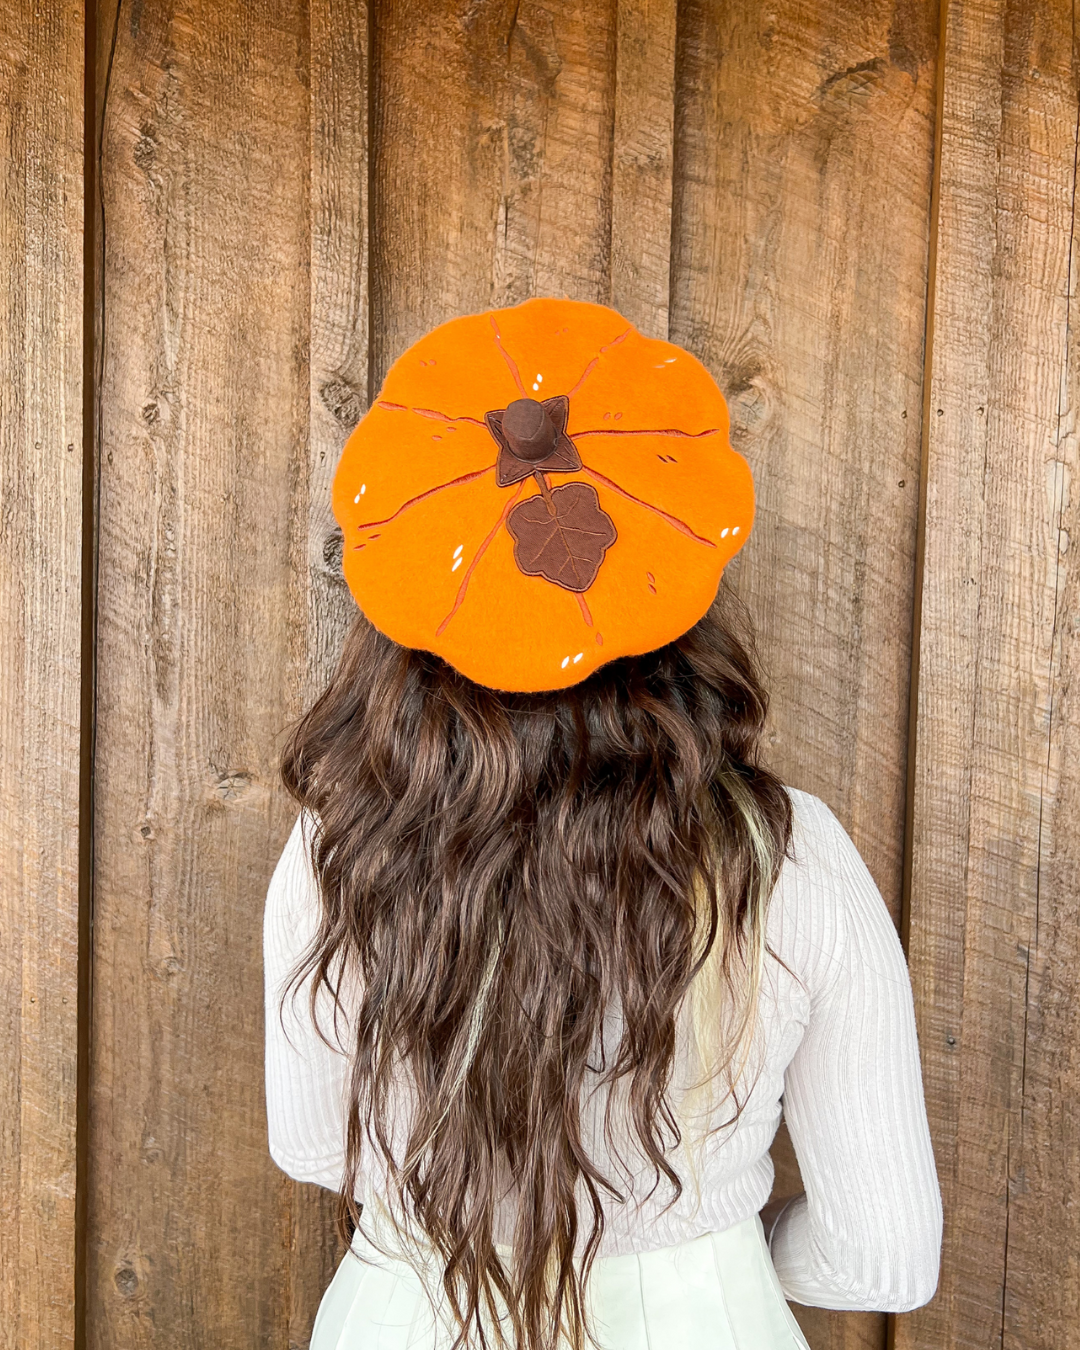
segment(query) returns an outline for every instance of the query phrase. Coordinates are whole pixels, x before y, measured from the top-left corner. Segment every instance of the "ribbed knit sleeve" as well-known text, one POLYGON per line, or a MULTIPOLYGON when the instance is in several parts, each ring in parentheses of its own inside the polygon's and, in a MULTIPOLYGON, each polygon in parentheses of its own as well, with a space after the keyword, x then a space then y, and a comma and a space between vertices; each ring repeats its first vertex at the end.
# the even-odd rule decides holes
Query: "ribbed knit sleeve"
POLYGON ((796 803, 795 847, 806 892, 797 902, 806 940, 793 945, 803 955, 798 973, 810 996, 810 1014, 804 1036, 785 1073, 784 1111, 807 1193, 783 1212, 772 1233, 771 1252, 785 1295, 796 1302, 835 1309, 905 1311, 929 1301, 937 1285, 942 1219, 940 1198, 925 1111, 911 989, 901 944, 880 893, 850 838, 825 804, 803 793, 793 793, 796 803))
MULTIPOLYGON (((266 1097, 270 1154, 279 1167, 296 1180, 316 1183, 337 1191, 341 1188, 345 1153, 343 1101, 348 1069, 347 1055, 326 1044, 316 1031, 310 1012, 310 984, 306 982, 282 997, 292 971, 316 933, 321 908, 318 887, 304 833, 310 837, 311 819, 301 814, 291 834, 270 882, 264 914, 265 1060, 266 1097)), ((319 1000, 319 1026, 333 1040, 333 1011, 328 999, 319 1000)))

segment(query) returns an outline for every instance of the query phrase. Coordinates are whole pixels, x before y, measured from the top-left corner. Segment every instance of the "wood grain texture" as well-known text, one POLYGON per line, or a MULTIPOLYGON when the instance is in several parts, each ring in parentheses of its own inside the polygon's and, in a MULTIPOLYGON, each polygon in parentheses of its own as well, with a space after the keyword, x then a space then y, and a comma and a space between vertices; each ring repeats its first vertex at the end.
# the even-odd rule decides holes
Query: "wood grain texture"
MULTIPOLYGON (((878 0, 859 4, 762 6, 689 0, 679 7, 671 336, 703 358, 730 400, 734 442, 754 468, 758 499, 757 529, 730 573, 754 617, 773 695, 768 755, 788 781, 823 797, 848 827, 895 914, 899 915, 906 783, 906 741, 917 508, 936 45, 935 15, 930 7, 878 0)), ((814 1350, 882 1346, 885 1319, 798 1310, 814 1350)), ((778 1180, 781 1187, 793 1185, 789 1159, 778 1180)))
POLYGON ((667 338, 671 279, 671 214, 672 210, 675 90, 676 0, 619 0, 617 11, 616 64, 611 217, 611 304, 648 336, 667 338))
POLYGON ((1076 494, 1075 219, 1078 87, 1072 6, 952 2, 946 32, 940 202, 929 417, 924 595, 921 624, 910 945, 931 1116, 947 1214, 942 1284, 936 1302, 902 1321, 897 1350, 999 1346, 1032 1350, 1076 1344, 1080 1283, 1075 1258, 1080 1232, 1075 1196, 1080 1160, 1076 1111, 1080 1072, 1076 1031, 1078 858, 1076 752, 1080 730, 1074 685, 1080 642, 1073 546, 1078 526, 1076 494))
POLYGON ((0 3, 0 433, 0 831, 0 1347, 9 1350, 61 1350, 74 1344, 75 1172, 79 870, 83 357, 83 17, 81 5, 46 0, 39 5, 0 3))
POLYGON ((331 514, 331 484, 343 442, 366 410, 369 402, 368 287, 368 7, 353 0, 312 0, 310 11, 310 48, 311 230, 309 512, 308 665, 304 705, 325 686, 336 663, 343 637, 356 611, 341 571, 341 534, 331 514))
MULTIPOLYGON (((310 262, 308 470, 306 483, 296 484, 298 497, 306 493, 307 639, 301 703, 305 709, 326 686, 356 611, 341 570, 342 537, 330 506, 333 474, 345 439, 368 406, 368 26, 368 6, 351 0, 312 0, 309 6, 310 170, 309 199, 310 262)), ((296 1184, 299 1202, 293 1208, 292 1251, 311 1255, 291 1264, 289 1345, 306 1346, 330 1268, 342 1256, 336 1237, 336 1200, 329 1192, 296 1184)))
MULTIPOLYGON (((338 450, 393 358, 431 326, 454 315, 545 293, 605 301, 702 355, 730 398, 736 442, 756 470, 759 528, 731 572, 757 623, 774 698, 769 756, 789 781, 824 796, 850 830, 895 913, 900 901, 937 37, 937 4, 600 0, 596 4, 381 0, 374 15, 344 2, 143 0, 102 11, 104 282, 89 1348, 302 1346, 336 1255, 328 1197, 284 1180, 267 1157, 262 1097, 259 926, 265 884, 292 817, 275 781, 282 726, 327 680, 352 612, 327 499, 338 450)), ((930 1308, 895 1320, 895 1350, 1056 1350, 1077 1336, 1078 1007, 1077 652, 1075 359, 1071 357, 1077 92, 1069 6, 951 0, 947 33, 914 790, 910 950, 948 1220, 942 1292, 930 1308)), ((47 4, 36 26, 5 21, 0 107, 6 146, 0 256, 6 266, 0 348, 7 387, 0 413, 0 753, 0 916, 21 945, 3 944, 1 1092, 22 1105, 0 1125, 0 1247, 1 1347, 70 1345, 75 1041, 81 349, 41 337, 81 332, 79 14, 47 4)), ((813 1350, 882 1350, 885 1319, 798 1309, 813 1350)), ((776 1151, 781 1190, 798 1176, 782 1138, 776 1151)))
POLYGON ((384 0, 378 7, 373 58, 372 199, 372 367, 379 382, 393 358, 430 328, 450 317, 549 293, 605 302, 610 296, 611 161, 616 21, 614 0, 582 6, 567 0, 544 4, 514 0, 480 6, 461 0, 443 0, 420 7, 402 0, 384 0))
MULTIPOLYGON (((88 1341, 91 1349, 301 1345, 336 1256, 326 1205, 279 1173, 268 1156, 262 1082, 261 916, 266 884, 294 815, 277 782, 277 753, 284 723, 297 712, 310 666, 309 334, 313 304, 320 309, 322 350, 332 343, 328 264, 317 260, 318 300, 311 293, 310 162, 313 140, 321 148, 318 218, 338 166, 350 163, 309 128, 309 16, 298 4, 146 3, 122 6, 103 36, 108 50, 102 165, 104 252, 100 553, 88 1341)), ((326 112, 325 44, 316 104, 326 112)))
MULTIPOLYGON (((368 215, 368 14, 366 5, 347 0, 313 0, 309 7, 310 165, 310 282, 308 470, 306 483, 296 485, 298 495, 307 494, 307 637, 302 703, 305 709, 328 683, 356 610, 341 570, 342 537, 330 508, 332 479, 343 442, 368 406, 368 342, 367 237, 368 215)), ((330 1268, 342 1255, 336 1240, 336 1199, 328 1192, 296 1184, 299 1202, 293 1209, 293 1252, 311 1254, 291 1264, 289 1346, 306 1346, 330 1268)))

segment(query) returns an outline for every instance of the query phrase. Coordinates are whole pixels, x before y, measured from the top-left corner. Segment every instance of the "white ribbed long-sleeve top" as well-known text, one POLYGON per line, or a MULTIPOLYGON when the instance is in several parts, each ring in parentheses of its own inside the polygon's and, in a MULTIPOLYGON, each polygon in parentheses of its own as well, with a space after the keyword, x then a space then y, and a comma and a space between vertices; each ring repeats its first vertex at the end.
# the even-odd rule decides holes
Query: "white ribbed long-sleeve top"
MULTIPOLYGON (((646 1199, 654 1174, 641 1170, 629 1204, 607 1203, 601 1256, 667 1246, 728 1228, 756 1214, 769 1196, 774 1175, 768 1149, 784 1112, 807 1193, 784 1210, 773 1231, 770 1250, 786 1297, 796 1302, 835 1309, 904 1311, 927 1302, 936 1288, 941 1238, 941 1205, 923 1098, 912 998, 902 949, 882 897, 851 840, 827 806, 809 794, 789 789, 794 808, 793 857, 785 860, 768 909, 766 963, 752 1053, 743 1074, 738 1120, 707 1138, 692 1167, 675 1169, 696 1178, 674 1205, 662 1186, 646 1199)), ((344 1174, 347 1055, 324 1044, 311 1022, 307 992, 281 1002, 283 985, 315 931, 321 903, 300 817, 272 878, 265 912, 266 1082, 270 1153, 290 1177, 340 1190, 344 1174)), ((360 1200, 382 1193, 378 1161, 362 1166, 360 1200)), ((593 1153, 624 1178, 615 1159, 605 1157, 600 1110, 593 1113, 593 1153)), ((730 1101, 718 1117, 729 1119, 730 1101)))

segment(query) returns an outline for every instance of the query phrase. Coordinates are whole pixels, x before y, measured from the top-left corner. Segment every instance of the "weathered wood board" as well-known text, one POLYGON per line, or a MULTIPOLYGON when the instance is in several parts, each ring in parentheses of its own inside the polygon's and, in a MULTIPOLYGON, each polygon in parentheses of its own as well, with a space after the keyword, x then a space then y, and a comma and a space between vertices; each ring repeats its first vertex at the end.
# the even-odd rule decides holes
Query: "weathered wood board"
POLYGON ((1072 556, 1077 536, 1076 189, 1078 79, 1072 6, 1061 2, 1015 6, 954 0, 949 7, 945 54, 940 197, 927 446, 925 557, 919 669, 910 945, 928 1093, 947 1211, 942 1285, 935 1303, 903 1320, 897 1350, 999 1346, 1041 1350, 1077 1344, 1080 1141, 1076 1105, 1080 1076, 1077 897, 1080 893, 1080 806, 1075 763, 1080 735, 1075 683, 1080 640, 1077 576, 1072 556))
POLYGON ((363 359, 363 329, 352 259, 362 247, 363 212, 341 217, 335 204, 362 190, 362 128, 333 139, 334 105, 365 107, 362 41, 367 27, 355 11, 334 51, 323 34, 311 48, 307 10, 287 4, 148 3, 104 17, 102 392, 93 1042, 87 1345, 100 1348, 222 1345, 280 1347, 303 1344, 336 1255, 331 1199, 287 1181, 267 1153, 262 1081, 261 916, 265 886, 294 814, 276 782, 280 736, 335 637, 312 635, 309 619, 325 540, 325 506, 311 499, 326 483, 326 440, 309 442, 312 315, 320 327, 315 380, 363 359))
POLYGON ((332 479, 344 440, 366 409, 369 397, 368 194, 368 17, 366 5, 352 0, 313 0, 309 11, 310 111, 310 401, 307 540, 309 569, 307 667, 303 701, 305 708, 328 681, 356 608, 341 573, 341 536, 329 508, 332 479))
POLYGON ((675 62, 677 19, 675 0, 619 0, 616 16, 615 91, 612 155, 612 191, 610 244, 610 303, 648 336, 668 338, 671 285, 672 210, 675 115, 675 62))
POLYGON ((63 1350, 74 1345, 78 1009, 80 760, 82 648, 83 432, 83 10, 65 0, 44 0, 34 7, 5 0, 0 7, 0 503, 0 1028, 0 1344, 6 1350, 63 1350))
MULTIPOLYGON (((927 257, 935 100, 936 14, 930 6, 893 7, 891 3, 763 6, 694 0, 679 8, 671 336, 704 359, 730 400, 734 443, 750 460, 757 484, 757 529, 731 571, 756 623, 773 697, 769 755, 787 781, 821 795, 849 829, 897 918, 900 910, 906 782, 906 744, 917 521, 927 257)), ((814 1348, 883 1346, 884 1318, 796 1310, 814 1348)), ((792 1163, 781 1154, 779 1190, 792 1186, 792 1163)))
POLYGON ((371 294, 372 370, 378 382, 399 352, 435 324, 461 313, 518 302, 536 294, 568 294, 574 298, 606 301, 610 293, 611 139, 615 100, 616 15, 613 0, 582 6, 563 0, 542 6, 532 3, 475 6, 447 0, 418 7, 400 0, 382 0, 374 29, 373 78, 371 294))

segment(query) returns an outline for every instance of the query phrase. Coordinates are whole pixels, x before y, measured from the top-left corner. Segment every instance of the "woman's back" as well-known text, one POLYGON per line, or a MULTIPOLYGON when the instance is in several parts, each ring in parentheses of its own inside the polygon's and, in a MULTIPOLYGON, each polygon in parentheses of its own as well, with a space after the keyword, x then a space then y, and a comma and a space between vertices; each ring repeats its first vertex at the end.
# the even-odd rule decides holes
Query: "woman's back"
MULTIPOLYGON (((731 1228, 758 1213, 771 1191, 773 1170, 768 1153, 783 1107, 808 1193, 783 1213, 771 1238, 772 1255, 786 1295, 796 1301, 835 1308, 901 1311, 925 1303, 936 1286, 941 1223, 940 1203, 923 1104, 910 988, 899 941, 880 894, 851 841, 826 806, 810 794, 789 790, 794 809, 793 856, 784 862, 770 905, 767 932, 769 945, 751 1053, 740 1086, 744 1104, 736 1122, 724 1128, 732 1103, 714 1108, 709 1124, 721 1127, 675 1164, 688 1180, 682 1196, 668 1208, 672 1188, 655 1184, 651 1168, 635 1160, 632 1139, 621 1159, 611 1153, 603 1131, 604 1092, 588 1097, 585 1114, 587 1147, 612 1173, 630 1181, 626 1204, 606 1196, 601 1256, 645 1252, 731 1228)), ((266 908, 267 1078, 271 1152, 280 1166, 294 1178, 340 1189, 345 1155, 343 1105, 349 1061, 315 1034, 305 997, 287 999, 279 1021, 279 1000, 289 973, 316 931, 320 903, 300 817, 275 873, 266 908)), ((385 1177, 373 1156, 364 1168, 360 1196, 369 1214, 385 1191, 385 1177)), ((677 1054, 675 1093, 678 1098, 695 1073, 685 1022, 677 1054)), ((513 1196, 501 1211, 497 1239, 507 1245, 513 1233, 513 1196)), ((616 1012, 608 1018, 604 1041, 619 1037, 616 1012)), ((701 1121, 696 1115, 686 1128, 690 1140, 701 1121)), ((329 1007, 321 1024, 331 1031, 329 1007)))

